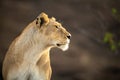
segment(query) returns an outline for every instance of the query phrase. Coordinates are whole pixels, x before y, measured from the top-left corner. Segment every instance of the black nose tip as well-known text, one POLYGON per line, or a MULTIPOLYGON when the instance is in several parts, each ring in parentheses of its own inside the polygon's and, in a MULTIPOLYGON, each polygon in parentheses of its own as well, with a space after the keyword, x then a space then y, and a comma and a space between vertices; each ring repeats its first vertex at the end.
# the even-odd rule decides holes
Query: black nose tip
POLYGON ((66 37, 69 39, 72 37, 70 35, 66 37))

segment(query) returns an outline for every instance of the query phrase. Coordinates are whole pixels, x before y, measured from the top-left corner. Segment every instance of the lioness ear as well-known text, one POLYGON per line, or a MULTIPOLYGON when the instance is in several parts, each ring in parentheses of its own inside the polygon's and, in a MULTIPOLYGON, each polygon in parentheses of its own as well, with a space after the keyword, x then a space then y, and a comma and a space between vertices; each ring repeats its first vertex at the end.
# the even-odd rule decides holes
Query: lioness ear
POLYGON ((44 24, 47 24, 49 21, 48 15, 44 13, 42 13, 37 17, 36 24, 37 25, 41 26, 40 27, 44 24))
POLYGON ((55 17, 50 18, 55 21, 56 21, 55 17))

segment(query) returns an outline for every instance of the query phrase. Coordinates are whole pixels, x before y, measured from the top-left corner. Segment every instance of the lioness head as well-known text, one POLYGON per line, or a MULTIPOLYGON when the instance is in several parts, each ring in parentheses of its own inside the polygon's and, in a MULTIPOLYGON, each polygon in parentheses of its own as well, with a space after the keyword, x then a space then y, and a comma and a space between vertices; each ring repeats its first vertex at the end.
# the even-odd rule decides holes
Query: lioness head
POLYGON ((63 50, 64 51, 68 49, 70 41, 71 34, 60 24, 62 23, 57 22, 55 18, 54 17, 50 18, 48 18, 48 15, 44 13, 42 13, 37 17, 36 22, 37 28, 39 28, 39 31, 44 37, 45 35, 45 39, 47 40, 49 46, 56 47, 57 47, 63 50))

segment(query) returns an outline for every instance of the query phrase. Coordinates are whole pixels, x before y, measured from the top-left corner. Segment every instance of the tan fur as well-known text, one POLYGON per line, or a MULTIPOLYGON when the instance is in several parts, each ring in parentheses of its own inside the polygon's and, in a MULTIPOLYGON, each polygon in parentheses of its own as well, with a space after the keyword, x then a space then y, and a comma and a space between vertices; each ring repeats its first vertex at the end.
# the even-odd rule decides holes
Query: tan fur
POLYGON ((17 38, 13 41, 8 50, 3 63, 3 67, 2 71, 4 80, 50 80, 52 71, 51 68, 50 61, 49 52, 52 47, 57 47, 63 50, 67 50, 69 45, 70 39, 69 41, 70 35, 70 33, 66 31, 66 29, 62 27, 62 25, 58 22, 52 17, 53 18, 48 18, 47 14, 43 13, 41 13, 34 21, 29 24, 17 38))

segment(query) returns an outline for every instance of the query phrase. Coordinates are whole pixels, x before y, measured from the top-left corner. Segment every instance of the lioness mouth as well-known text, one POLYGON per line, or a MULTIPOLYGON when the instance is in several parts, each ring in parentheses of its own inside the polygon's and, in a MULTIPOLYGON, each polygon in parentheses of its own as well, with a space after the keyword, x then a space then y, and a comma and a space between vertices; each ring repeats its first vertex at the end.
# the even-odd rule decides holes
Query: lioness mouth
POLYGON ((57 44, 57 46, 61 46, 63 44, 57 44))
POLYGON ((66 45, 64 44, 57 44, 57 46, 66 45))

